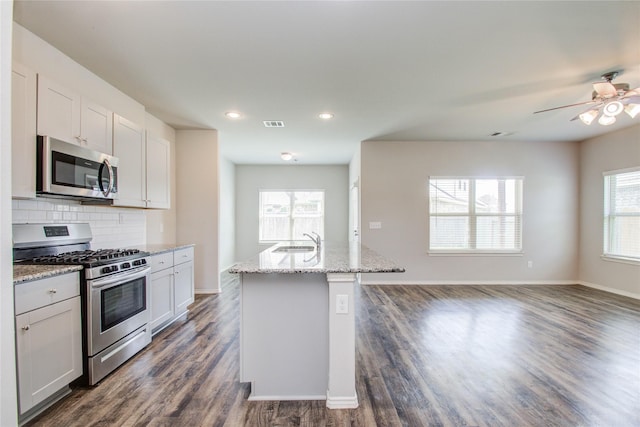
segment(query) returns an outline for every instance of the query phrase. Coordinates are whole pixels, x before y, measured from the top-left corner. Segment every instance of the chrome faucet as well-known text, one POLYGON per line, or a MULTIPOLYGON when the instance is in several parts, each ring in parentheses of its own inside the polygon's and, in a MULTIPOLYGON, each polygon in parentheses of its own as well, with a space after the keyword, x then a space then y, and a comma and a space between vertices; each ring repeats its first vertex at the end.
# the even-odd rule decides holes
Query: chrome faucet
POLYGON ((311 232, 317 237, 314 237, 307 233, 304 233, 303 235, 308 237, 314 242, 316 246, 317 252, 320 252, 321 248, 321 237, 315 232, 311 232))

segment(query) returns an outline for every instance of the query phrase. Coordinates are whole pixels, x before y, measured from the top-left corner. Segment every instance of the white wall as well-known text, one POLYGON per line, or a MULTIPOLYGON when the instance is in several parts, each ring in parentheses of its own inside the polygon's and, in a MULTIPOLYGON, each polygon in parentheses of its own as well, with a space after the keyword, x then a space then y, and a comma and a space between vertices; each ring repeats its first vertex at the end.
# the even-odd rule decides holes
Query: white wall
POLYGON ((579 278, 584 284, 605 289, 614 292, 640 298, 640 265, 603 260, 601 256, 603 251, 603 172, 640 166, 640 124, 625 129, 582 142, 580 149, 581 168, 580 203, 580 241, 579 278))
POLYGON ((147 135, 151 134, 169 141, 170 143, 170 174, 171 178, 170 189, 170 209, 154 209, 146 210, 146 232, 148 244, 174 244, 176 241, 176 190, 175 143, 176 133, 174 129, 155 117, 147 113, 146 116, 146 127, 147 135))
POLYGON ((0 1, 0 94, 0 161, 0 217, 0 382, 2 390, 0 394, 0 426, 7 427, 17 425, 17 399, 16 388, 14 328, 12 251, 11 206, 11 103, 12 35, 13 1, 0 1))
POLYGON ((577 278, 579 143, 541 142, 521 143, 508 141, 492 142, 368 142, 361 144, 361 240, 363 244, 393 259, 406 268, 406 273, 370 275, 363 275, 362 283, 416 283, 420 284, 509 283, 574 283, 577 278), (444 176, 524 176, 523 256, 428 256, 428 179, 429 175, 444 176), (372 221, 382 222, 382 229, 369 230, 368 224, 372 221), (533 268, 528 268, 527 261, 533 261, 533 268))
POLYGON ((176 172, 177 244, 195 244, 195 293, 216 293, 220 291, 219 282, 219 256, 218 252, 219 224, 219 151, 217 130, 177 130, 176 135, 176 172))
POLYGON ((45 41, 18 24, 14 22, 13 39, 13 59, 37 72, 45 75, 49 78, 58 83, 72 89, 104 107, 109 109, 130 120, 143 126, 145 125, 146 114, 144 106, 97 76, 45 41))
POLYGON ((258 245, 258 225, 259 189, 300 190, 325 189, 325 242, 346 242, 348 238, 348 217, 349 171, 347 165, 327 166, 298 166, 294 165, 280 166, 270 166, 236 165, 236 260, 243 260, 252 257, 268 246, 258 245))
POLYGON ((230 267, 235 263, 235 242, 236 238, 235 234, 236 224, 235 199, 235 164, 225 158, 220 158, 220 165, 220 226, 219 247, 220 259, 219 261, 220 271, 224 271, 230 267))

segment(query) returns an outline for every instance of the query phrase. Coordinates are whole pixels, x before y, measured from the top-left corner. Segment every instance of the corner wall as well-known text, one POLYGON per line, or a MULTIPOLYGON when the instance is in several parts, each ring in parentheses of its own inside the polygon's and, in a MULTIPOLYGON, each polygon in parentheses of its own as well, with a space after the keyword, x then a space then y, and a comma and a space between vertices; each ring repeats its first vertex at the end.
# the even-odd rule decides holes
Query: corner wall
POLYGON ((8 427, 17 425, 17 403, 15 349, 14 309, 12 253, 11 200, 11 113, 12 35, 13 1, 0 1, 0 94, 0 161, 0 217, 0 382, 2 389, 0 396, 0 426, 8 427))
POLYGON ((195 293, 216 293, 220 291, 219 278, 219 253, 218 249, 219 229, 219 152, 217 130, 177 130, 176 135, 176 198, 177 244, 195 244, 195 293))
POLYGON ((603 245, 603 223, 604 219, 603 206, 604 191, 603 172, 640 166, 640 124, 582 142, 580 148, 580 236, 579 279, 584 285, 602 289, 624 295, 640 298, 640 265, 606 260, 602 259, 603 245))
POLYGON ((405 273, 363 275, 362 283, 419 284, 513 284, 576 283, 578 270, 579 144, 558 142, 530 142, 524 143, 508 141, 488 142, 390 142, 367 141, 361 144, 361 240, 364 245, 394 260, 406 269, 405 273), (430 175, 441 176, 524 176, 523 225, 523 256, 431 256, 427 254, 429 238, 428 229, 428 179, 430 175), (382 222, 382 229, 368 229, 371 221, 382 222), (530 260, 533 268, 527 267, 530 260))

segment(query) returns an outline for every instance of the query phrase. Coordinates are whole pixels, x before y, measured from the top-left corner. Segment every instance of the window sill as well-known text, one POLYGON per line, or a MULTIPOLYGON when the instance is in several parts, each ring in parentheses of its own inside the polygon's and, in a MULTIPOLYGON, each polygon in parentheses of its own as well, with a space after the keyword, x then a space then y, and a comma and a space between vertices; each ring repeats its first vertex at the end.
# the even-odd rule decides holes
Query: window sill
POLYGON ((609 255, 601 255, 601 257, 604 261, 621 263, 626 264, 636 265, 640 265, 640 260, 638 259, 625 257, 609 255))

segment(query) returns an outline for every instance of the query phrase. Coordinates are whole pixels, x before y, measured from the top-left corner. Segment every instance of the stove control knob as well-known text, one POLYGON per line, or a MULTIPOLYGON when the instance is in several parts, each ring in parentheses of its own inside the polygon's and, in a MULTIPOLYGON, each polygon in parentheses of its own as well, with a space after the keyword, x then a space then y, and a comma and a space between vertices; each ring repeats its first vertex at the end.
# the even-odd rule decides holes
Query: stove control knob
POLYGON ((121 265, 121 269, 126 269, 131 268, 131 264, 128 262, 126 262, 121 265))
POLYGON ((114 266, 108 266, 104 267, 101 269, 101 273, 105 274, 113 272, 118 271, 118 266, 114 266))
POLYGON ((143 265, 147 264, 147 260, 143 258, 142 260, 141 258, 141 264, 143 265))

